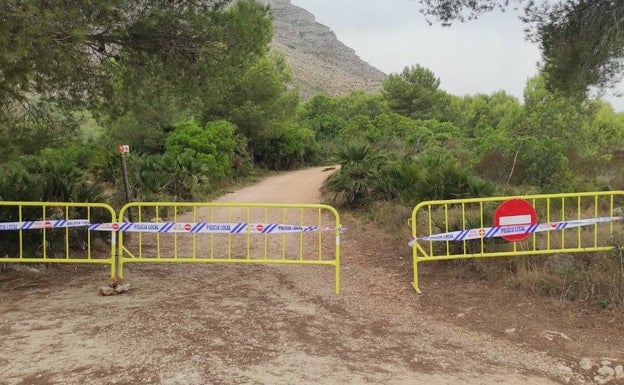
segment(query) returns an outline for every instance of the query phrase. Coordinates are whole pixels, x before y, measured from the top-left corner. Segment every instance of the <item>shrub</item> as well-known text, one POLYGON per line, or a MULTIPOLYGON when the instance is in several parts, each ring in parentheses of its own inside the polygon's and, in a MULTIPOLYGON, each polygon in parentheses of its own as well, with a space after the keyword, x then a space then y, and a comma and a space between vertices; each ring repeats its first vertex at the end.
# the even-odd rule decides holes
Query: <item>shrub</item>
POLYGON ((318 159, 319 147, 315 139, 315 134, 311 129, 294 126, 287 129, 276 138, 272 138, 261 140, 256 144, 255 148, 256 158, 258 162, 274 170, 286 170, 304 164, 313 162, 318 159))
POLYGON ((415 197, 421 201, 428 200, 435 200, 490 196, 495 192, 494 186, 489 182, 485 181, 467 169, 462 167, 452 155, 444 150, 440 149, 433 149, 420 155, 416 161, 416 166, 420 171, 414 187, 415 191, 415 197))
POLYGON ((380 192, 384 199, 390 201, 395 200, 410 205, 415 204, 419 198, 415 186, 419 181, 421 171, 419 165, 415 162, 408 159, 404 159, 396 163, 388 163, 381 169, 379 186, 380 192))
POLYGON ((379 189, 379 185, 380 169, 387 159, 385 155, 378 149, 374 148, 367 144, 359 143, 347 143, 338 150, 335 156, 334 160, 340 164, 341 169, 329 177, 324 184, 323 190, 332 194, 332 200, 338 205, 344 205, 350 207, 355 207, 364 205, 372 201, 378 195, 379 189))
POLYGON ((522 142, 519 146, 519 154, 514 174, 512 176, 512 182, 517 185, 533 185, 545 191, 551 190, 560 191, 568 185, 571 179, 571 173, 568 166, 568 160, 565 154, 564 147, 559 141, 554 138, 538 138, 531 136, 522 138, 522 142))
MULTIPOLYGON (((0 199, 7 201, 85 202, 100 202, 104 200, 102 189, 88 180, 87 175, 75 164, 71 158, 63 158, 61 153, 46 153, 42 155, 34 156, 26 156, 8 164, 0 170, 0 199)), ((0 245, 0 250, 6 255, 14 255, 17 251, 19 233, 15 232, 4 233, 0 245)), ((22 244, 27 252, 41 243, 41 231, 27 231, 22 234, 22 244)), ((45 217, 49 219, 58 218, 84 218, 84 209, 73 208, 67 213, 59 213, 54 211, 46 212, 45 217)), ((50 232, 46 238, 51 256, 59 248, 64 247, 64 238, 58 233, 50 232)), ((19 221, 18 211, 8 206, 0 206, 0 222, 10 222, 19 221)), ((22 217, 31 220, 39 220, 43 218, 43 214, 40 208, 27 208, 22 209, 22 217)), ((80 243, 86 239, 86 233, 80 232, 73 240, 80 243)))
POLYGON ((348 120, 345 125, 340 129, 339 138, 345 142, 350 141, 357 141, 363 139, 370 143, 374 143, 379 141, 383 135, 381 130, 373 124, 373 121, 368 116, 362 115, 357 115, 348 120))
POLYGON ((27 201, 88 202, 97 202, 103 199, 101 190, 93 186, 87 175, 76 163, 72 156, 63 157, 62 152, 56 153, 51 152, 40 155, 26 156, 6 165, 0 172, 4 181, 0 190, 0 194, 3 200, 27 201), (90 188, 84 188, 87 184, 90 188))
POLYGON ((134 178, 136 182, 137 198, 144 200, 157 200, 170 198, 176 201, 181 200, 192 200, 198 197, 207 190, 210 177, 210 169, 205 163, 197 162, 196 153, 190 151, 177 154, 169 153, 162 155, 145 155, 137 158, 138 164, 134 173, 134 178))
POLYGON ((234 156, 234 151, 236 147, 235 130, 235 126, 229 122, 222 120, 217 120, 206 124, 203 128, 193 121, 186 121, 178 123, 174 126, 174 130, 167 138, 165 147, 167 152, 173 156, 194 157, 195 161, 202 164, 202 169, 205 168, 207 176, 214 180, 219 180, 232 173, 232 160, 234 156))

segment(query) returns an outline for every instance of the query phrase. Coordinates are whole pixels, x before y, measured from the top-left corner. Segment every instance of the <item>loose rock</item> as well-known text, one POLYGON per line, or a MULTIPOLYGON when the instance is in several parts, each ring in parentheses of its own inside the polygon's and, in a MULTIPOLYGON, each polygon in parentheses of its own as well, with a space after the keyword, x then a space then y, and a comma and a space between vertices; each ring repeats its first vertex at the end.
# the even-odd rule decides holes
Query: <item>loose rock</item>
POLYGON ((114 294, 115 293, 115 289, 113 287, 107 286, 101 286, 99 290, 99 294, 105 296, 109 296, 114 294))
POLYGON ((40 270, 34 267, 17 263, 15 264, 7 264, 7 269, 12 270, 18 273, 36 274, 40 274, 40 270))
POLYGON ((115 292, 119 294, 123 293, 128 291, 130 285, 128 284, 118 284, 115 288, 115 292))
POLYGON ((108 296, 113 295, 121 294, 126 292, 130 289, 130 284, 123 284, 120 282, 113 281, 115 282, 110 282, 108 285, 100 287, 99 291, 100 295, 108 296))
POLYGON ((622 365, 617 365, 614 370, 615 374, 615 377, 617 380, 624 379, 624 366, 622 365))
POLYGON ((608 366, 603 366, 597 371, 598 375, 605 377, 611 377, 615 376, 615 371, 612 367, 608 366))
POLYGON ((593 363, 591 359, 587 358, 583 358, 579 361, 579 365, 581 369, 585 370, 589 370, 593 367, 593 363))
POLYGON ((557 371, 559 372, 561 376, 567 378, 571 378, 574 374, 573 369, 565 365, 561 364, 560 363, 557 367, 557 371))

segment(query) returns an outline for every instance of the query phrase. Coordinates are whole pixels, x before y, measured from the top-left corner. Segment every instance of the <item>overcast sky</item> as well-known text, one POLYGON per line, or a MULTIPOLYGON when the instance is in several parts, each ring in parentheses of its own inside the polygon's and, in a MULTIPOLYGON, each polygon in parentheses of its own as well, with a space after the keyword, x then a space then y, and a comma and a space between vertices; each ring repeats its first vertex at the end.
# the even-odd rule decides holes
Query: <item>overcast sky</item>
MULTIPOLYGON (((435 25, 429 26, 424 17, 418 12, 418 1, 410 0, 291 0, 292 4, 302 7, 315 15, 317 22, 328 26, 335 32, 339 40, 356 51, 359 57, 386 73, 400 73, 404 67, 418 64, 431 70, 441 81, 441 88, 450 93, 461 96, 482 93, 490 94, 502 90, 516 97, 521 101, 526 81, 537 74, 540 55, 538 46, 526 41, 522 23, 515 12, 497 12, 484 15, 476 21, 465 23, 455 23, 449 29, 435 25)), ((624 97, 606 97, 617 111, 624 111, 624 97)))

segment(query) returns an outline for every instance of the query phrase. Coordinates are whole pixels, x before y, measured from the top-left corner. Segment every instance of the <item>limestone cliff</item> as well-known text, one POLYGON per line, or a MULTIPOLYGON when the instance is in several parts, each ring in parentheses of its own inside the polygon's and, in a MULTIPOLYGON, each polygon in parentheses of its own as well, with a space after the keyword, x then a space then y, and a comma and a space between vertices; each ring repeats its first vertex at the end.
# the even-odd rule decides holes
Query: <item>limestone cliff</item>
POLYGON ((314 15, 304 9, 294 5, 288 0, 263 0, 262 2, 269 5, 274 18, 274 37, 272 43, 272 47, 282 52, 292 69, 295 85, 299 87, 303 98, 307 98, 320 92, 330 95, 342 95, 358 89, 370 92, 378 92, 385 74, 361 59, 356 55, 355 51, 338 40, 334 32, 328 27, 316 22, 314 15))

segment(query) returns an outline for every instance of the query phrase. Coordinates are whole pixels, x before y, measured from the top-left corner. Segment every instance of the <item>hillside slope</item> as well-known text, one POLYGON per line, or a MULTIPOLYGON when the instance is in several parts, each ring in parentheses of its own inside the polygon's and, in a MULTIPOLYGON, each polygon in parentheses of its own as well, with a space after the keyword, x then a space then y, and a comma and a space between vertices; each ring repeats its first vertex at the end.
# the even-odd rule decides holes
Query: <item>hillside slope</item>
POLYGON ((324 93, 328 95, 343 95, 355 90, 363 90, 367 92, 376 92, 380 90, 382 80, 386 76, 383 72, 364 61, 356 55, 355 51, 338 40, 334 32, 328 27, 316 22, 314 15, 304 9, 294 5, 288 0, 262 0, 269 5, 274 18, 274 25, 275 29, 272 47, 282 52, 285 56, 293 71, 294 83, 301 91, 301 96, 305 99, 317 93, 324 93))

